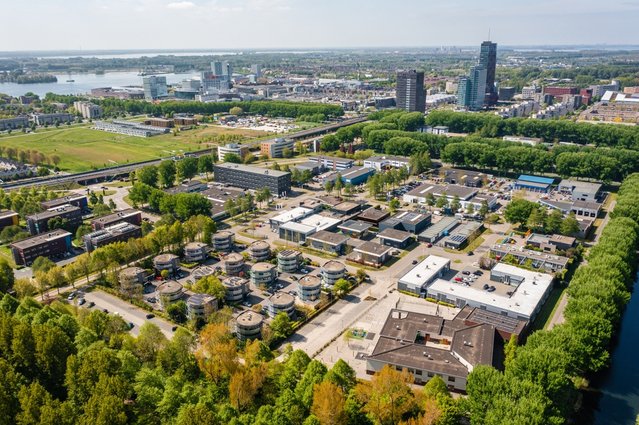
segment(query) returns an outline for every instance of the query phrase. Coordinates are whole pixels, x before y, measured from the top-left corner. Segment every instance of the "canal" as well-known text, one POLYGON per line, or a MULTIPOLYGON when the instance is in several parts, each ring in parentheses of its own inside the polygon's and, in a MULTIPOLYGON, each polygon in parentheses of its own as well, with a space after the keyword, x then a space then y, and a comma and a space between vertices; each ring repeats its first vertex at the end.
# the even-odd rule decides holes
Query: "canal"
POLYGON ((635 425, 636 417, 639 413, 639 291, 639 273, 635 281, 633 294, 626 308, 616 342, 612 348, 611 367, 596 377, 591 382, 591 386, 594 392, 587 395, 584 401, 585 414, 593 425, 635 425))

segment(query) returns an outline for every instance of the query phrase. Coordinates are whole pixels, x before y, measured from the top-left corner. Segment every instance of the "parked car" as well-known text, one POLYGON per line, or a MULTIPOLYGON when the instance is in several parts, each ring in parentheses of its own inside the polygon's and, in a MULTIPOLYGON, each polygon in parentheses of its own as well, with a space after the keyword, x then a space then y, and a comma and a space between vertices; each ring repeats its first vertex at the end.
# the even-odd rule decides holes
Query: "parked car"
POLYGON ((454 280, 458 282, 462 282, 462 278, 460 277, 455 277, 454 280))
POLYGON ((470 275, 470 272, 468 271, 462 271, 462 274, 466 275, 470 275))
POLYGON ((71 301, 72 300, 74 299, 76 295, 75 292, 72 292, 72 293, 68 295, 67 300, 71 301))
POLYGON ((80 298, 78 301, 78 305, 84 305, 86 302, 87 301, 83 298, 80 298))
POLYGON ((152 313, 148 313, 147 315, 146 313, 146 319, 150 319, 149 320, 154 318, 156 316, 152 313))
POLYGON ((418 259, 417 261, 416 259, 412 261, 412 264, 415 265, 418 263, 418 259))
POLYGON ((92 301, 90 301, 87 306, 87 308, 91 308, 95 306, 95 303, 92 301))

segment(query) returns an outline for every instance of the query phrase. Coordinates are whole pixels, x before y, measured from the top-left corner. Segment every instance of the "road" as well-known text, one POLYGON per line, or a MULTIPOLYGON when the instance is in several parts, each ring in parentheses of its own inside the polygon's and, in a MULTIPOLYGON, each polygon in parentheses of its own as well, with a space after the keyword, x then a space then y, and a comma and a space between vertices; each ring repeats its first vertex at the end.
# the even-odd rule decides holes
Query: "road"
MULTIPOLYGON (((137 337, 141 326, 146 322, 150 322, 158 326, 164 335, 170 340, 173 336, 172 328, 174 325, 164 319, 157 317, 150 319, 145 318, 148 312, 115 296, 99 290, 83 293, 80 289, 79 294, 85 298, 88 303, 81 307, 87 307, 90 301, 95 303, 94 309, 108 310, 109 314, 116 314, 121 316, 126 323, 133 323, 134 327, 130 330, 131 334, 137 337)), ((77 297, 73 303, 77 302, 77 297)))

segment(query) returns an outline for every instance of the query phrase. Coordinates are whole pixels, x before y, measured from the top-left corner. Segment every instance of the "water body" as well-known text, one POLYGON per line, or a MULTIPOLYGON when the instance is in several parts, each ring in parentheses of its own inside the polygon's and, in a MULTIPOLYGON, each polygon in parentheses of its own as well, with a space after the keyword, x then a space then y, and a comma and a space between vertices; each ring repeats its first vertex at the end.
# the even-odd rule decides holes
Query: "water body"
POLYGON ((594 425, 635 425, 635 419, 639 412, 639 329, 637 325, 639 318, 639 280, 639 273, 634 285, 634 292, 624 314, 616 345, 613 349, 610 368, 591 382, 593 389, 600 393, 591 400, 583 400, 586 404, 586 410, 594 410, 589 415, 594 425))
MULTIPOLYGON (((107 72, 103 74, 80 73, 78 74, 56 74, 58 81, 54 83, 19 84, 15 83, 0 83, 0 93, 4 93, 8 95, 15 96, 23 95, 28 92, 32 92, 42 97, 49 92, 68 95, 77 94, 87 94, 92 88, 105 87, 142 86, 142 76, 138 76, 138 71, 130 71, 128 72, 107 72), (67 82, 67 80, 75 80, 72 82, 67 82)), ((188 78, 199 76, 197 73, 169 73, 171 74, 160 74, 166 77, 168 84, 174 84, 188 78)))

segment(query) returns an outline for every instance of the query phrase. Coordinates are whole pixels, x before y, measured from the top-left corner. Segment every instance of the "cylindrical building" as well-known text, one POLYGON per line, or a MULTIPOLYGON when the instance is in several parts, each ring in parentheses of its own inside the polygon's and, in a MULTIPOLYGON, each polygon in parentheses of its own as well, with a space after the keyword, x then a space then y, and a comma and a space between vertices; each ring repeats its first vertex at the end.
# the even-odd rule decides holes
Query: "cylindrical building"
POLYGON ((168 270, 170 274, 177 272, 179 265, 179 257, 176 255, 167 253, 165 254, 161 254, 157 256, 153 259, 154 268, 159 272, 164 270, 168 270))
POLYGON ((166 303, 170 303, 180 299, 183 293, 183 286, 179 282, 172 280, 167 280, 157 287, 156 290, 161 303, 164 307, 166 303))
POLYGON ((204 243, 200 242, 190 242, 185 245, 184 250, 184 261, 188 263, 192 263, 204 261, 208 258, 208 245, 204 243))
POLYGON ((124 286, 129 286, 137 284, 143 284, 146 279, 146 274, 145 270, 139 267, 128 267, 122 270, 121 270, 118 276, 120 284, 124 286))
POLYGON ((247 310, 236 317, 236 333, 239 339, 242 340, 258 338, 260 335, 264 319, 262 315, 253 311, 247 310))
POLYGON ((321 267, 321 275, 323 284, 332 285, 338 280, 344 278, 346 273, 346 269, 345 265, 338 261, 330 260, 321 267))
POLYGON ((212 237, 212 244, 215 251, 222 252, 227 252, 231 251, 233 247, 234 235, 231 231, 220 231, 215 233, 212 237))
POLYGON ((294 296, 284 292, 277 292, 269 298, 269 305, 268 312, 271 317, 275 317, 279 312, 284 312, 290 316, 294 315, 294 304, 295 300, 294 296))
POLYGON ((270 263, 261 262, 253 265, 251 269, 251 283, 256 286, 265 285, 269 285, 275 282, 277 278, 277 273, 276 266, 270 263))
POLYGON ((226 288, 225 299, 228 302, 240 302, 245 296, 248 292, 248 280, 240 277, 227 276, 221 279, 221 282, 224 286, 226 288))
POLYGON ((265 241, 255 241, 249 246, 248 251, 250 257, 253 261, 258 262, 270 260, 269 259, 271 255, 271 251, 269 243, 265 241))
POLYGON ((196 293, 188 297, 187 303, 187 307, 188 315, 190 319, 199 318, 205 318, 213 312, 217 310, 218 302, 216 298, 208 294, 196 293))
POLYGON ((319 276, 311 275, 306 275, 298 280, 298 295, 301 301, 313 301, 318 299, 320 295, 321 289, 321 279, 319 276))
POLYGON ((292 273, 298 270, 299 266, 300 266, 301 254, 299 251, 291 250, 284 250, 277 253, 278 269, 281 272, 287 272, 292 273))
POLYGON ((236 276, 240 274, 243 270, 244 266, 244 258, 241 254, 237 253, 230 253, 224 257, 224 270, 227 275, 232 276, 236 276))

